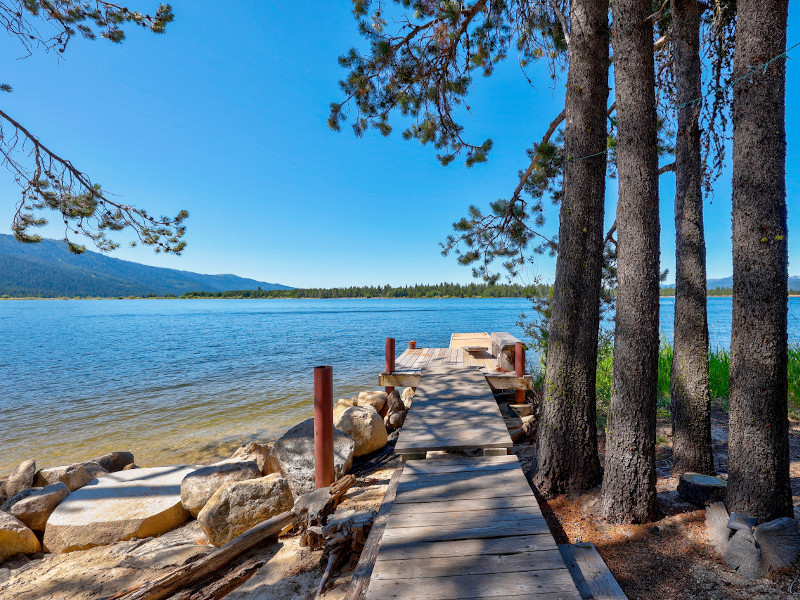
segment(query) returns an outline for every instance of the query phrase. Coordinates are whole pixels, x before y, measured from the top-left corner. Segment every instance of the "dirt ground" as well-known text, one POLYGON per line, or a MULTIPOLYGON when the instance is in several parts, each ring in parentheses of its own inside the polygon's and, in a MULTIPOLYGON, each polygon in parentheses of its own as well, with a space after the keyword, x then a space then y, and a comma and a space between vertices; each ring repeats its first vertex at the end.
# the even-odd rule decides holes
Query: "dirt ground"
MULTIPOLYGON (((653 524, 634 526, 609 525, 599 516, 597 508, 599 489, 577 498, 560 497, 551 502, 540 502, 558 543, 590 542, 594 544, 630 600, 696 599, 718 600, 771 599, 800 598, 800 567, 792 567, 772 572, 766 579, 748 580, 726 566, 707 541, 704 532, 705 511, 679 500, 676 490, 678 481, 671 473, 672 463, 671 433, 668 423, 660 423, 659 435, 669 441, 659 444, 657 449, 659 520, 653 524)), ((712 436, 716 468, 722 477, 727 477, 727 413, 715 412, 712 419, 712 436)), ((800 511, 800 424, 794 420, 790 425, 791 479, 796 519, 800 511)))

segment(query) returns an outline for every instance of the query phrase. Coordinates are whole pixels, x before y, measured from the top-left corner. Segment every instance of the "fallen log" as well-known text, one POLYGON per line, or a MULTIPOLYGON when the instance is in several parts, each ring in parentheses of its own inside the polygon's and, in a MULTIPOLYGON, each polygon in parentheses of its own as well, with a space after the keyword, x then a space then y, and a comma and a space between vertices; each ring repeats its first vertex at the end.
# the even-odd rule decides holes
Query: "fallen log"
POLYGON ((243 563, 222 578, 199 590, 193 593, 189 596, 189 600, 218 600, 222 599, 249 579, 267 562, 264 558, 253 558, 243 563))
POLYGON ((107 599, 110 600, 162 600, 179 590, 199 581, 227 565, 235 558, 260 544, 271 537, 276 536, 288 525, 295 523, 304 516, 305 511, 290 510, 275 516, 255 526, 220 548, 195 561, 177 568, 153 580, 148 581, 135 588, 121 592, 107 599))

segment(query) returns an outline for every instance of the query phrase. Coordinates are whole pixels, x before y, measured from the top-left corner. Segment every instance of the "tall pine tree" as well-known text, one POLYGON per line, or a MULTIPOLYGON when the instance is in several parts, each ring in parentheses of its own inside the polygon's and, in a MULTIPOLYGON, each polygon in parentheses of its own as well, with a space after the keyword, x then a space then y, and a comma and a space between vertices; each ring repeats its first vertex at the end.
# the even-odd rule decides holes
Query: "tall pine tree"
POLYGON ((643 0, 615 0, 612 6, 615 85, 618 132, 617 163, 619 178, 617 264, 618 294, 617 298, 613 366, 613 384, 606 438, 606 456, 601 497, 601 508, 606 517, 613 522, 648 522, 656 517, 655 439, 659 316, 659 224, 657 134, 653 45, 653 23, 649 17, 651 4, 643 0))
POLYGON ((733 186, 732 209, 733 241, 733 302, 730 381, 729 474, 727 502, 729 510, 747 514, 762 521, 793 514, 790 484, 787 403, 787 294, 788 272, 787 238, 785 100, 785 59, 788 0, 739 0, 734 61, 733 120, 733 186))

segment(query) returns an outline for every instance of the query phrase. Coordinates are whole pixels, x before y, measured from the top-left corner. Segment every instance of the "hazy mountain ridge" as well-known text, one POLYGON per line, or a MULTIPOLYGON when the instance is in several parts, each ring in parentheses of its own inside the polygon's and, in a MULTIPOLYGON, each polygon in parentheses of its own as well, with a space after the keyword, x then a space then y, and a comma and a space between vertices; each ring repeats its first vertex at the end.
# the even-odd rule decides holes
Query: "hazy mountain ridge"
MULTIPOLYGON (((718 288, 731 289, 733 285, 733 279, 731 275, 730 277, 710 279, 707 280, 707 289, 712 290, 718 288)), ((795 291, 800 291, 800 276, 789 276, 788 289, 795 291)), ((675 284, 671 284, 661 287, 665 288, 674 288, 675 284)))
POLYGON ((180 294, 192 291, 218 292, 248 289, 292 289, 287 286, 240 277, 230 274, 210 275, 159 267, 154 267, 120 259, 87 250, 81 256, 70 253, 63 242, 46 239, 37 244, 21 244, 10 235, 0 234, 0 295, 57 297, 62 296, 134 296, 180 294))

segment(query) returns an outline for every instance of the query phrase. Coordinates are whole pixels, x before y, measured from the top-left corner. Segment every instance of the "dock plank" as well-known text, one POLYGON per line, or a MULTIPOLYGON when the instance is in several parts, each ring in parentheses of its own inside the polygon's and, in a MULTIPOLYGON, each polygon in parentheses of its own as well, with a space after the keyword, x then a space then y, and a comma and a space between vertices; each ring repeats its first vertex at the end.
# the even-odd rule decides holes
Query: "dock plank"
POLYGON ((394 450, 401 454, 413 454, 433 450, 464 449, 470 448, 483 449, 511 448, 513 444, 498 406, 482 372, 476 367, 423 367, 413 403, 394 450))

